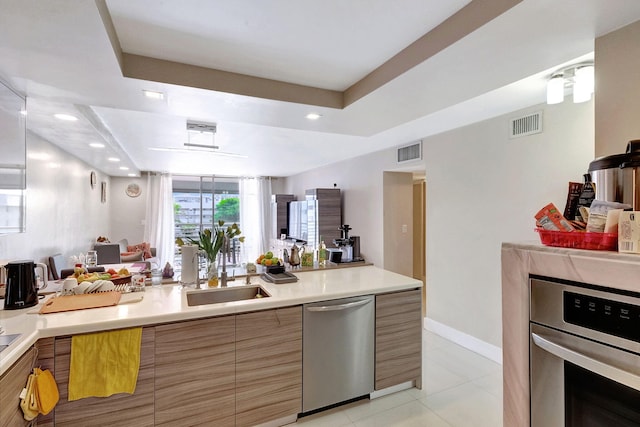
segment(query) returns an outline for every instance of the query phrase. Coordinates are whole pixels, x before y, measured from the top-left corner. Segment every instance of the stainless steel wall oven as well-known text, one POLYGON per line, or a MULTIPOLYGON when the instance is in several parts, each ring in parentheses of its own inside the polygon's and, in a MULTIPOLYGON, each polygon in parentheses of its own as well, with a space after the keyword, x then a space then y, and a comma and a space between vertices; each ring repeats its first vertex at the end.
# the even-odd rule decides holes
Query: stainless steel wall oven
POLYGON ((531 427, 565 426, 570 427, 611 427, 640 426, 640 294, 597 286, 535 276, 530 276, 530 345, 531 427))

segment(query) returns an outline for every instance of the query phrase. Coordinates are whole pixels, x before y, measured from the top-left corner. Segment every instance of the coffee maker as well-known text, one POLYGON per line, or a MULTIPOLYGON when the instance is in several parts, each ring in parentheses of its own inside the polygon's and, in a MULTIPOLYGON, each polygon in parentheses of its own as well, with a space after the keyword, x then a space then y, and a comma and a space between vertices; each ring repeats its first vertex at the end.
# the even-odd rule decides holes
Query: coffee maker
POLYGON ((14 261, 5 265, 7 279, 5 292, 4 307, 5 310, 28 308, 38 304, 38 294, 37 277, 35 271, 36 266, 43 268, 43 277, 46 281, 47 269, 45 265, 41 263, 36 263, 26 260, 24 261, 14 261))

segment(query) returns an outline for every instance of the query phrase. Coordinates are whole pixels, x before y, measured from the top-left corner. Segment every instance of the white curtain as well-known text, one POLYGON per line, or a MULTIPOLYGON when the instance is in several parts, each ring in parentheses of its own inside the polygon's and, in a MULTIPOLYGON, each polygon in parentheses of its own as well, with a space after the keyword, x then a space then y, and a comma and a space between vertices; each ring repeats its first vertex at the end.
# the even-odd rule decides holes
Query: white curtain
POLYGON ((167 262, 174 266, 175 230, 172 185, 172 178, 171 174, 159 174, 149 173, 148 177, 147 188, 146 220, 145 225, 144 240, 149 242, 151 247, 155 247, 157 252, 156 256, 159 268, 163 268, 167 262))
POLYGON ((242 233, 245 238, 244 246, 245 262, 252 262, 261 254, 269 250, 270 246, 271 231, 271 182, 270 178, 242 178, 239 183, 240 203, 240 222, 242 233))

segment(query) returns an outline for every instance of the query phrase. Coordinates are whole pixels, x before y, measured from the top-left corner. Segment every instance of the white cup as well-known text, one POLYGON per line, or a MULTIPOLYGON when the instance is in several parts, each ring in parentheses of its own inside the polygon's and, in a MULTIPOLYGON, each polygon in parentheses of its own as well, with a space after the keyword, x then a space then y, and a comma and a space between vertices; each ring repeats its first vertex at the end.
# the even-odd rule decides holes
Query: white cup
POLYGON ((72 278, 68 278, 64 279, 62 288, 65 293, 69 293, 73 291, 74 288, 78 286, 78 282, 76 278, 70 277, 72 278))
POLYGON ((139 288, 137 289, 143 290, 145 286, 145 282, 146 276, 141 274, 137 274, 132 276, 132 280, 131 284, 133 288, 134 289, 139 288))

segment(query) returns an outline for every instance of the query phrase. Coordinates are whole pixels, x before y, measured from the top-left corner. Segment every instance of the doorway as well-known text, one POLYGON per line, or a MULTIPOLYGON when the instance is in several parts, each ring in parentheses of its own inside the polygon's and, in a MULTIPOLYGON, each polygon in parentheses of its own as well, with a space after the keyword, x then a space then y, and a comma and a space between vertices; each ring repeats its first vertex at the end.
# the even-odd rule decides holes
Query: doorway
POLYGON ((423 316, 426 316, 426 181, 424 171, 406 172, 396 172, 386 171, 383 175, 383 217, 384 231, 383 235, 384 259, 383 268, 401 274, 421 280, 423 284, 423 316))

